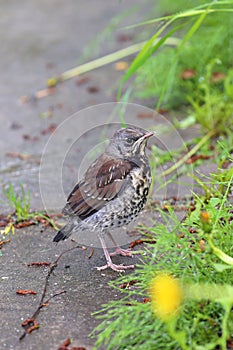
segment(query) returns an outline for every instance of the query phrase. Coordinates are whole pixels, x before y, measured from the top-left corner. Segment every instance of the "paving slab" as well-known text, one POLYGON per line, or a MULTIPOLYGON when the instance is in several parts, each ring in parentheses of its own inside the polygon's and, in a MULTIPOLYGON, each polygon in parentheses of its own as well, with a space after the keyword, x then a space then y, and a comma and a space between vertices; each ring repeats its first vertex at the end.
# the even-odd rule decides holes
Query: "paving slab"
MULTIPOLYGON (((53 129, 75 112, 96 104, 116 101, 117 81, 123 73, 115 70, 113 64, 86 75, 86 83, 75 78, 58 86, 54 94, 38 100, 33 98, 27 103, 22 103, 21 95, 35 96, 36 92, 46 87, 46 81, 49 77, 57 75, 83 62, 97 58, 132 44, 132 40, 118 40, 118 35, 124 33, 117 28, 106 30, 113 19, 123 12, 130 12, 118 27, 143 20, 151 1, 143 1, 135 6, 135 0, 109 2, 102 0, 72 1, 56 0, 47 1, 41 0, 25 0, 20 2, 14 0, 1 3, 0 29, 1 49, 0 65, 1 69, 0 96, 1 109, 0 114, 0 179, 7 186, 11 181, 16 191, 20 191, 20 181, 31 194, 31 208, 35 210, 44 209, 40 193, 39 173, 42 153, 53 129), (105 41, 99 39, 105 29, 105 41), (24 159, 21 155, 30 155, 24 159)), ((46 297, 63 290, 67 292, 49 301, 49 306, 42 309, 38 318, 40 329, 27 336, 20 343, 18 340, 23 330, 20 324, 33 314, 39 303, 48 269, 44 267, 28 267, 26 263, 34 261, 54 261, 60 253, 74 246, 73 242, 69 241, 56 245, 51 242, 55 233, 53 229, 45 229, 37 225, 17 230, 10 243, 2 248, 0 286, 1 336, 0 349, 57 349, 68 337, 73 340, 72 346, 83 346, 87 349, 93 348, 93 342, 88 335, 97 322, 91 315, 106 301, 120 296, 106 284, 117 275, 113 271, 99 272, 94 267, 105 263, 102 251, 95 247, 93 256, 89 258, 90 250, 76 249, 64 255, 50 279, 46 297), (37 295, 16 295, 18 289, 33 289, 37 295)), ((13 210, 6 204, 1 187, 0 192, 0 214, 9 213, 13 210)), ((93 141, 91 137, 85 141, 85 148, 92 145, 93 141)), ((67 191, 71 189, 72 183, 66 183, 67 191)), ((64 147, 60 141, 57 153, 64 147)), ((116 257, 115 262, 122 262, 121 258, 116 257)), ((125 257, 124 262, 131 261, 125 257)))
MULTIPOLYGON (((31 317, 37 308, 44 288, 46 277, 48 273, 48 267, 29 267, 28 263, 37 261, 54 262, 61 253, 78 245, 70 240, 58 245, 51 243, 55 230, 49 229, 44 230, 38 226, 25 229, 18 229, 7 248, 5 245, 1 259, 0 293, 1 327, 1 349, 56 349, 68 338, 73 339, 72 346, 85 346, 87 350, 93 347, 93 340, 88 336, 97 322, 92 313, 100 309, 101 304, 119 297, 118 293, 108 286, 108 282, 116 278, 116 273, 110 270, 100 272, 94 267, 105 264, 102 249, 95 248, 92 258, 90 249, 85 250, 80 247, 63 255, 50 278, 45 300, 56 293, 65 291, 65 293, 54 298, 50 301, 48 306, 44 307, 37 318, 40 328, 28 335, 20 342, 19 338, 24 331, 20 324, 25 320, 31 317), (17 295, 16 290, 34 290, 37 295, 17 295)), ((137 262, 137 257, 131 258, 123 258, 125 263, 137 262)), ((123 262, 121 257, 113 259, 118 263, 123 262)))
MULTIPOLYGON (((91 157, 81 164, 85 155, 95 150, 96 140, 102 135, 98 125, 112 124, 107 130, 106 137, 111 135, 116 119, 109 119, 116 101, 117 83, 123 73, 116 70, 110 65, 86 74, 86 80, 72 79, 58 86, 54 94, 42 99, 32 99, 27 103, 23 103, 20 97, 25 95, 34 96, 37 91, 44 88, 47 78, 58 75, 82 62, 84 56, 90 60, 132 44, 133 40, 125 41, 116 39, 123 32, 117 28, 101 43, 100 50, 95 49, 100 46, 94 40, 113 18, 123 12, 129 11, 131 15, 123 20, 119 26, 137 22, 145 18, 154 1, 139 1, 135 10, 135 0, 121 1, 88 0, 84 2, 75 0, 66 1, 62 0, 25 0, 21 2, 14 0, 1 3, 0 32, 2 53, 0 57, 1 76, 0 87, 0 180, 7 186, 11 181, 16 191, 20 191, 20 181, 31 194, 31 208, 35 210, 48 209, 58 213, 65 203, 65 197, 75 183, 77 168, 84 169, 91 157), (89 132, 82 132, 81 141, 72 143, 76 130, 71 123, 67 133, 62 133, 70 118, 76 111, 85 111, 74 116, 79 131, 83 128, 89 132), (66 154, 62 176, 62 187, 53 186, 62 169, 57 170, 55 163, 65 149, 66 154), (52 147, 52 131, 57 127, 56 137, 60 137, 52 147), (93 42, 87 55, 85 49, 90 41, 93 42), (44 163, 45 173, 40 170, 44 163), (97 105, 93 110, 87 108, 97 105), (107 102, 114 104, 102 105, 107 102)), ((17 230, 10 243, 3 246, 1 260, 0 285, 1 337, 0 349, 57 349, 68 337, 73 340, 72 346, 83 346, 87 349, 92 349, 94 342, 88 335, 97 323, 92 313, 99 309, 103 303, 121 296, 108 286, 108 282, 116 278, 117 274, 110 270, 99 272, 94 268, 105 263, 104 255, 94 236, 74 237, 81 248, 84 244, 88 249, 77 248, 64 254, 50 277, 46 298, 62 291, 66 292, 51 299, 48 306, 44 307, 37 318, 40 328, 19 342, 19 338, 23 330, 20 324, 33 314, 39 303, 48 271, 48 267, 28 267, 28 263, 38 261, 54 262, 58 255, 78 244, 69 240, 56 246, 52 241, 55 231, 51 228, 44 229, 42 225, 36 225, 17 230), (16 295, 18 289, 33 289, 37 295, 16 295)), ((161 148, 170 149, 182 146, 183 141, 198 134, 199 130, 196 128, 178 133, 172 128, 164 135, 158 133, 156 142, 160 143, 161 148)), ((160 200, 167 197, 189 195, 192 188, 192 179, 183 176, 178 184, 171 184, 162 190, 159 183, 155 185, 156 198, 160 200)), ((140 113, 151 113, 145 106, 127 106, 127 121, 147 127, 161 123, 167 125, 168 121, 161 116, 156 115, 151 118, 139 117, 140 113)), ((117 233, 121 245, 126 245, 137 237, 129 235, 125 229, 117 233)), ((5 201, 1 187, 0 192, 0 214, 13 211, 5 201)), ((115 263, 137 263, 138 256, 132 258, 114 257, 115 263)), ((150 217, 160 219, 156 213, 149 214, 145 212, 139 221, 150 217)), ((136 223, 127 229, 132 230, 136 223)), ((159 167, 158 173, 165 169, 159 167)))

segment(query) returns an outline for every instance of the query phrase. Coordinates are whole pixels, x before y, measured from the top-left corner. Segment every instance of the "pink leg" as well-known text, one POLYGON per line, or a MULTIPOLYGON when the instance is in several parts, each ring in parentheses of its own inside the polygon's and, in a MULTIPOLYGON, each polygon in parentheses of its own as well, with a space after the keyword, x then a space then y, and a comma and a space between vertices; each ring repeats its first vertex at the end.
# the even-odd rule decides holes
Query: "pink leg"
POLYGON ((117 246, 115 250, 115 252, 110 253, 110 256, 120 255, 125 256, 132 257, 132 253, 130 249, 122 249, 121 247, 117 246))
POLYGON ((103 270, 109 267, 110 268, 115 271, 122 272, 123 272, 127 269, 133 269, 134 267, 134 265, 130 265, 126 266, 122 264, 120 265, 113 264, 112 260, 111 259, 110 255, 108 251, 104 240, 101 233, 100 235, 99 235, 99 236, 102 247, 107 261, 107 264, 103 266, 96 268, 100 271, 103 270))
POLYGON ((116 247, 115 252, 110 253, 110 257, 111 256, 119 255, 132 257, 132 253, 130 249, 123 249, 119 246, 110 233, 111 232, 107 232, 108 235, 110 239, 111 239, 115 246, 116 247))

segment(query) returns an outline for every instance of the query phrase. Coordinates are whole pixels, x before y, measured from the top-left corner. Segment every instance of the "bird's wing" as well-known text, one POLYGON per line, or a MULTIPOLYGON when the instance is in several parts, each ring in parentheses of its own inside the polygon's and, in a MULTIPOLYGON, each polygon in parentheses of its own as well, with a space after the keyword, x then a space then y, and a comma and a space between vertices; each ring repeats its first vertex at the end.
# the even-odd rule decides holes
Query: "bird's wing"
POLYGON ((66 206, 63 210, 63 214, 76 215, 82 220, 95 213, 118 195, 126 181, 127 176, 136 165, 132 162, 121 159, 114 159, 104 154, 97 159, 88 169, 82 181, 76 185, 68 197, 66 206))

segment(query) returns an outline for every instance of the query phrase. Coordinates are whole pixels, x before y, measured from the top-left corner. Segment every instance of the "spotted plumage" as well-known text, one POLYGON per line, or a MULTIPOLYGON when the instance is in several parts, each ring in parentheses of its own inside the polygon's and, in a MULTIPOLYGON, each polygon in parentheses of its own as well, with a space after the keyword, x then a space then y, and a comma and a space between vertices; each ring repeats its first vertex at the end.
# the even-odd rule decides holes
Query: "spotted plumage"
MULTIPOLYGON (((124 129, 120 129, 115 132, 108 145, 104 153, 95 160, 87 170, 83 178, 74 188, 68 197, 66 205, 63 210, 64 214, 69 216, 68 224, 60 230, 54 238, 56 242, 63 240, 70 236, 74 231, 81 231, 89 229, 98 233, 107 260, 107 264, 99 269, 110 267, 117 271, 122 271, 127 268, 132 268, 133 265, 127 266, 117 265, 113 264, 104 241, 104 233, 111 229, 117 228, 126 225, 134 219, 144 207, 146 202, 151 182, 151 174, 148 160, 145 153, 145 149, 148 138, 153 134, 142 129, 134 127, 124 129)), ((123 250, 117 246, 116 252, 123 255, 130 255, 130 252, 123 250)))

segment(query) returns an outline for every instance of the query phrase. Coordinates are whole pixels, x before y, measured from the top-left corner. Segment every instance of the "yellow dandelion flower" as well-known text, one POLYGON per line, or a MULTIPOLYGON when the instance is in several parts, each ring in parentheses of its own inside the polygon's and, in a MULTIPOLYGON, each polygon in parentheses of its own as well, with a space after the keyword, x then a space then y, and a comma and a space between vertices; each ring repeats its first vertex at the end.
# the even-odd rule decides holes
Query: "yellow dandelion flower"
POLYGON ((179 281, 175 278, 168 274, 164 273, 154 278, 151 283, 150 290, 151 297, 153 310, 159 318, 166 321, 174 316, 176 312, 182 301, 182 290, 179 281))

